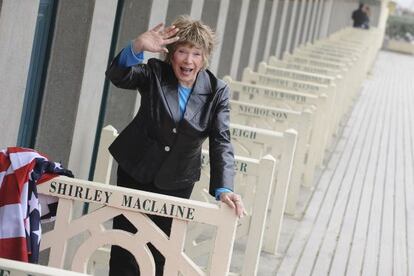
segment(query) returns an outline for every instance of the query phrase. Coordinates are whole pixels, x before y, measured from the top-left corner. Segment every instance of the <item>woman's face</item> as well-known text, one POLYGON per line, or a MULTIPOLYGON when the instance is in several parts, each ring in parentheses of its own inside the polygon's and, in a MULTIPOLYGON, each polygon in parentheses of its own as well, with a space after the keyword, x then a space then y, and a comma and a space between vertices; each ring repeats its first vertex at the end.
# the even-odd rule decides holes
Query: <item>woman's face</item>
POLYGON ((177 46, 171 60, 172 67, 176 77, 181 85, 188 87, 192 87, 196 79, 198 72, 202 69, 203 65, 203 50, 188 44, 182 44, 177 46))

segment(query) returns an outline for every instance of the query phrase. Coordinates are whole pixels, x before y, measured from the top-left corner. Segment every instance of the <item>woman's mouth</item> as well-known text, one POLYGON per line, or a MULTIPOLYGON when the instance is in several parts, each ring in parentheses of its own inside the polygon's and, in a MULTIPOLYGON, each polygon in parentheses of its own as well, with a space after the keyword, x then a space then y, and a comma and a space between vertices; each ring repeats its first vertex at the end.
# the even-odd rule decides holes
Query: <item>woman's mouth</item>
POLYGON ((192 68, 180 67, 181 72, 185 75, 190 75, 193 70, 192 68))

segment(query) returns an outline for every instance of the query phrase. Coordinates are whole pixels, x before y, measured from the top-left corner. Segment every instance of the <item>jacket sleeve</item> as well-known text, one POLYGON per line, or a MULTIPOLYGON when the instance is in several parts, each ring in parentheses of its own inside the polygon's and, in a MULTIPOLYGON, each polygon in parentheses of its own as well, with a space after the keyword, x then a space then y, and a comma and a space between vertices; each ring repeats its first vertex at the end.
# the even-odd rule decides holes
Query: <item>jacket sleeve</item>
POLYGON ((151 77, 149 65, 147 64, 139 64, 129 67, 124 68, 124 67, 117 65, 120 57, 119 53, 112 61, 106 72, 106 76, 116 87, 126 89, 138 89, 141 91, 145 90, 140 88, 145 88, 145 85, 149 83, 151 77))
POLYGON ((234 157, 233 148, 231 143, 230 130, 229 124, 230 120, 229 89, 227 85, 217 92, 220 93, 217 106, 212 121, 212 126, 210 130, 209 137, 210 172, 210 182, 209 193, 214 196, 216 188, 226 188, 233 191, 234 189, 233 185, 234 175, 234 157))

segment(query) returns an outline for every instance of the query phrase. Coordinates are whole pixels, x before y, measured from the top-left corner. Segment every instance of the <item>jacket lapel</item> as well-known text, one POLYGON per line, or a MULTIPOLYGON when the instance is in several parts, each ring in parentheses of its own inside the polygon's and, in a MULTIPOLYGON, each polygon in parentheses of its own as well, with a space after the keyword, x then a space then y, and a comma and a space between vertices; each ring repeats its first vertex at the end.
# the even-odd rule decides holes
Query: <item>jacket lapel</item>
POLYGON ((174 74, 173 70, 170 67, 168 72, 165 72, 167 79, 163 82, 162 87, 162 93, 170 114, 170 116, 176 124, 178 124, 180 120, 180 116, 178 93, 178 81, 174 74))
MULTIPOLYGON (((189 121, 190 120, 201 111, 201 108, 208 99, 212 91, 208 74, 205 70, 201 70, 198 75, 192 91, 188 100, 185 111, 184 118, 189 121)), ((178 81, 173 72, 171 72, 170 77, 162 86, 163 95, 171 117, 177 125, 181 119, 179 107, 178 88, 178 81)))
POLYGON ((201 110, 204 105, 207 101, 212 91, 210 83, 210 79, 207 72, 205 70, 201 70, 198 75, 191 94, 187 103, 185 112, 184 117, 185 120, 189 121, 197 115, 201 110))
POLYGON ((176 124, 180 121, 180 114, 179 105, 178 100, 179 102, 178 95, 178 83, 175 85, 168 85, 163 88, 163 92, 168 106, 171 118, 173 119, 176 124))

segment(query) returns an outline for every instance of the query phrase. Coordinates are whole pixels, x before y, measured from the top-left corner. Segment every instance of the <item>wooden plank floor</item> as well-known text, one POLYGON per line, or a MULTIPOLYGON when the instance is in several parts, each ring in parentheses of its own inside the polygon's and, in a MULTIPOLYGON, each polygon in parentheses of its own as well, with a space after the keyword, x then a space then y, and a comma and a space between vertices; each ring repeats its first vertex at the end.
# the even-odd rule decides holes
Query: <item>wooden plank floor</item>
POLYGON ((274 258, 262 254, 262 266, 258 275, 296 275, 301 276, 318 275, 369 275, 390 276, 414 275, 414 109, 414 57, 388 52, 380 52, 370 76, 364 83, 362 91, 356 102, 342 133, 319 180, 300 220, 286 218, 280 250, 281 256, 274 258))

